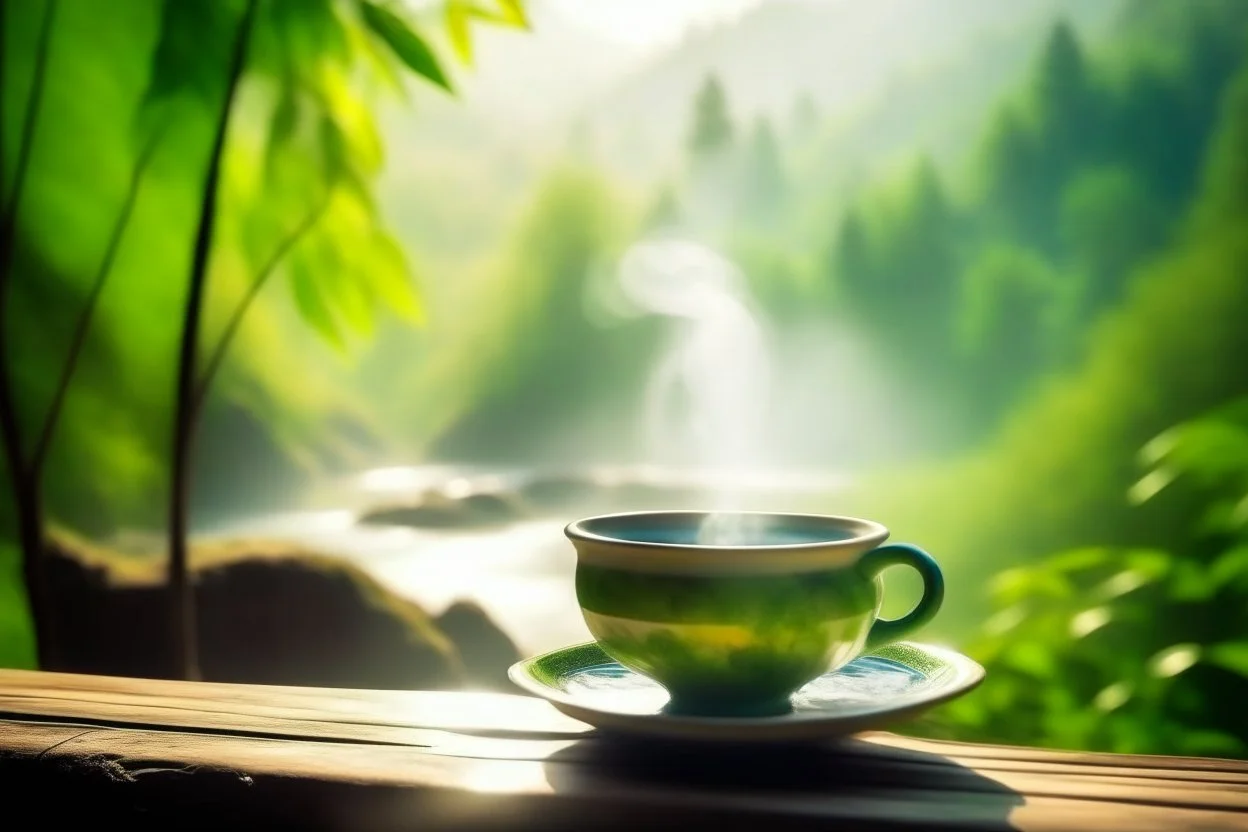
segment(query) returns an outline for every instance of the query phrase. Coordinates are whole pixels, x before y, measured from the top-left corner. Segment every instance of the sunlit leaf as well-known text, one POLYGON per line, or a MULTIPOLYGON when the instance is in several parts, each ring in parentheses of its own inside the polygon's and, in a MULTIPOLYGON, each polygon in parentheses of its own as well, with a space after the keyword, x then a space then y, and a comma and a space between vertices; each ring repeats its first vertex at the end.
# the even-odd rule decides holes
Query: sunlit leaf
POLYGON ((370 243, 372 258, 370 276, 379 299, 392 312, 411 323, 421 323, 424 319, 424 313, 416 287, 410 277, 405 257, 397 243, 388 235, 377 233, 370 243))
POLYGON ((367 0, 359 0, 359 6, 364 21, 373 32, 386 43, 397 57, 414 72, 448 91, 454 91, 432 51, 421 37, 394 13, 367 0))
POLYGON ((1198 644, 1185 643, 1171 646, 1157 653, 1149 660, 1148 665, 1150 673, 1159 678, 1168 678, 1181 674, 1196 664, 1201 659, 1201 650, 1198 644))
POLYGON ((448 0, 445 8, 446 28, 452 45, 460 59, 466 64, 471 64, 473 59, 473 50, 469 22, 470 7, 461 0, 448 0))
POLYGON ((331 298, 335 310, 341 314, 345 325, 359 335, 367 336, 372 334, 375 328, 375 317, 371 303, 366 290, 368 281, 350 273, 336 275, 331 284, 331 298))
POLYGON ((488 3, 488 7, 472 0, 452 0, 463 9, 466 16, 498 25, 529 30, 530 24, 522 2, 518 0, 498 0, 492 3, 488 3))
POLYGON ((1130 568, 1118 572, 1096 587, 1094 594, 1100 598, 1111 599, 1126 595, 1156 580, 1156 577, 1140 569, 1130 568))
POLYGON ((324 117, 332 123, 343 155, 339 160, 334 172, 341 172, 349 160, 351 166, 371 172, 378 168, 382 159, 382 143, 371 113, 363 101, 350 87, 343 72, 326 66, 317 77, 317 90, 324 108, 324 117))
POLYGON ((1124 680, 1112 684, 1101 690, 1093 699, 1094 707, 1103 712, 1108 712, 1116 710, 1126 703, 1131 697, 1133 693, 1133 686, 1124 680))
POLYGON ((1228 642, 1208 647, 1204 653, 1205 661, 1248 678, 1248 642, 1228 642))
POLYGON ((1168 467, 1158 467, 1143 476, 1129 488, 1127 496, 1130 502, 1137 505, 1146 502, 1154 497, 1174 481, 1177 475, 1177 471, 1168 467))
POLYGON ((325 301, 318 287, 314 274, 298 260, 291 266, 291 283, 294 300, 301 317, 329 342, 340 350, 345 350, 346 343, 331 310, 325 301))
POLYGON ((530 24, 521 0, 498 0, 498 4, 503 14, 503 19, 507 22, 521 28, 528 29, 530 24))
POLYGON ((1167 468, 1192 474, 1202 481, 1208 483, 1229 479, 1242 481, 1248 471, 1248 428, 1218 415, 1191 421, 1164 434, 1168 442, 1162 461, 1167 468))
POLYGON ((1073 617, 1070 624, 1070 632, 1073 638, 1082 638, 1107 625, 1113 618, 1111 611, 1105 607, 1097 607, 1080 612, 1073 617))
POLYGON ((324 220, 327 233, 315 235, 310 242, 308 255, 315 261, 315 276, 318 290, 326 305, 330 307, 346 329, 358 335, 370 335, 375 327, 374 309, 367 288, 367 271, 361 268, 359 252, 354 250, 360 243, 352 233, 350 218, 344 215, 344 202, 348 209, 356 206, 340 197, 335 202, 334 210, 324 220))

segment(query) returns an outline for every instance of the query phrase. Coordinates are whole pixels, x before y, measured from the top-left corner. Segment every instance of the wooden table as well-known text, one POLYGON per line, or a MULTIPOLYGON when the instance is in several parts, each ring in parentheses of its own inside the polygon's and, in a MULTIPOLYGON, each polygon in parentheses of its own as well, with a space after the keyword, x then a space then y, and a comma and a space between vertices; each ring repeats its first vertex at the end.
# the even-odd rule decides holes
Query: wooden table
POLYGON ((287 827, 354 830, 633 829, 683 827, 868 829, 1179 830, 1248 829, 1248 764, 1216 760, 1051 752, 1032 749, 920 741, 879 732, 836 744, 787 748, 629 744, 603 737, 538 700, 502 694, 358 691, 195 683, 0 670, 0 828, 24 829, 6 822, 28 807, 41 828, 118 819, 132 829, 287 827))

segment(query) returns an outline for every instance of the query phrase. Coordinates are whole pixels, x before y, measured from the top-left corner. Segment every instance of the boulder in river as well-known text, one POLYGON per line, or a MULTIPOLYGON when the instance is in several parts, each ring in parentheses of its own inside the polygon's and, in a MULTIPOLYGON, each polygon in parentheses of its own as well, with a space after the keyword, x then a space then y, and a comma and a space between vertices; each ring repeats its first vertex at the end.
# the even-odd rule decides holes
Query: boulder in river
MULTIPOLYGON (((273 542, 244 541, 197 550, 195 574, 202 676, 209 681, 383 689, 451 689, 463 687, 498 687, 517 653, 509 638, 474 604, 456 604, 436 622, 416 603, 400 598, 354 565, 273 542), (439 620, 453 632, 443 633, 439 620)), ((120 556, 60 535, 48 545, 47 562, 54 596, 61 671, 160 678, 165 671, 167 613, 163 559, 120 556)))
POLYGON ((438 491, 429 491, 413 502, 370 509, 360 515, 359 522, 374 525, 396 525, 420 528, 478 528, 502 525, 523 519, 528 515, 513 495, 502 492, 478 492, 459 497, 452 497, 438 491))
POLYGON ((434 620, 434 624, 456 647, 463 658, 466 681, 470 687, 513 691, 513 686, 507 677, 508 668, 522 657, 515 644, 479 604, 471 601, 456 601, 434 620))

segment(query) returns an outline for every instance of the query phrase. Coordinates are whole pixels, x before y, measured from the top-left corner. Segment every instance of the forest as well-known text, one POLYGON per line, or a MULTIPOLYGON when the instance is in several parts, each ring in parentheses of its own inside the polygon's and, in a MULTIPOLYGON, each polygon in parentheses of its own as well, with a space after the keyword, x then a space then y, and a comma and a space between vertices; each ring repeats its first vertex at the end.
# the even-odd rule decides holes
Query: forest
MULTIPOLYGON (((387 464, 539 467, 668 462, 639 424, 647 382, 670 334, 664 319, 622 314, 607 297, 616 264, 640 240, 689 239, 714 248, 738 266, 775 360, 763 453, 773 467, 847 474, 848 487, 806 494, 799 509, 871 517, 937 554, 949 575, 949 600, 933 631, 989 668, 984 686, 908 728, 931 737, 1144 753, 1248 756, 1248 581, 1248 136, 1248 5, 1238 0, 1037 2, 1009 39, 878 89, 869 106, 839 109, 799 78, 775 108, 740 105, 732 71, 704 70, 653 154, 621 157, 612 97, 573 118, 549 151, 506 150, 478 124, 447 115, 471 100, 473 61, 484 75, 496 38, 543 41, 543 3, 480 3, 489 13, 397 12, 365 0, 235 0, 219 4, 124 0, 105 16, 88 0, 3 3, 3 280, 0 284, 0 383, 23 443, 7 442, 10 498, 33 476, 50 540, 140 564, 175 551, 174 517, 198 532, 239 514, 285 511, 315 484, 387 464), (197 276, 205 289, 197 346, 203 375, 185 380, 185 302, 197 276), (189 428, 177 390, 192 393, 196 444, 176 441, 189 428), (250 41, 232 87, 228 69, 245 25, 250 41), (169 512, 183 452, 184 513, 169 512), (968 84, 998 68, 1000 88, 968 84)), ((24 564, 21 500, 0 500, 0 665, 33 667, 39 659, 24 564)), ((814 4, 778 1, 761 5, 756 19, 796 27, 814 4)))

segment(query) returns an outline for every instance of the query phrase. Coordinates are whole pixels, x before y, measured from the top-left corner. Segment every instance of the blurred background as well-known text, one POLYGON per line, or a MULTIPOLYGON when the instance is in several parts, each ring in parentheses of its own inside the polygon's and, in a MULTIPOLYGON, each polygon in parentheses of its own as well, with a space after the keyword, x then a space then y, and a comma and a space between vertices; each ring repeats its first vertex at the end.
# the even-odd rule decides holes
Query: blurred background
MULTIPOLYGON (((1248 756, 1248 532, 1248 4, 1239 0, 507 0, 372 3, 367 0, 12 0, 3 4, 0 293, 0 413, 7 466, 0 555, 0 666, 358 687, 503 687, 511 660, 587 638, 572 592, 573 554, 561 527, 583 514, 641 508, 751 508, 864 515, 934 552, 948 575, 946 609, 921 637, 965 649, 990 670, 983 687, 905 729, 928 736, 1134 752, 1248 756)), ((902 611, 919 593, 907 575, 890 575, 886 612, 902 611)))

